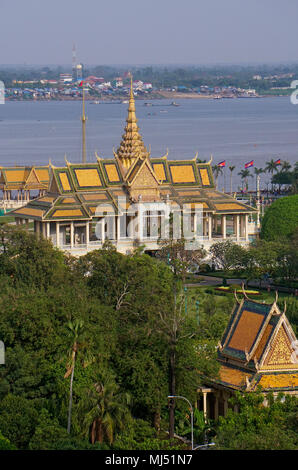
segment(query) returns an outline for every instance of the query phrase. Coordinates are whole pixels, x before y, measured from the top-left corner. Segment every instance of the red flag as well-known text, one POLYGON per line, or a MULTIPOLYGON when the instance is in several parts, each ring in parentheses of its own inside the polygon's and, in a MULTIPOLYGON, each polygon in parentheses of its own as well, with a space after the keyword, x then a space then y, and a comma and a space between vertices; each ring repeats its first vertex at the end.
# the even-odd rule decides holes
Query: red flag
POLYGON ((273 163, 275 163, 275 165, 280 165, 281 164, 281 160, 279 159, 273 163))
POLYGON ((79 87, 82 87, 83 86, 83 82, 82 80, 79 84, 79 87))
POLYGON ((248 168, 253 166, 254 162, 254 160, 251 161, 245 164, 245 168, 248 168))
POLYGON ((223 161, 219 163, 218 164, 217 166, 221 167, 225 167, 226 161, 223 161))

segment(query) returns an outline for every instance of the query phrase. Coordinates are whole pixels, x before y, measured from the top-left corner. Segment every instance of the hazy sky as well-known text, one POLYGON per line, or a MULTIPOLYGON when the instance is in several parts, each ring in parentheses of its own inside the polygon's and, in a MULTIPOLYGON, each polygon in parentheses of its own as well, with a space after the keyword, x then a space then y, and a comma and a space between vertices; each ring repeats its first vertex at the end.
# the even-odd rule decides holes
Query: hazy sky
POLYGON ((298 0, 292 0, 104 0, 0 0, 0 64, 70 64, 72 45, 75 41, 79 61, 88 64, 191 64, 261 62, 296 62, 298 58, 298 0))

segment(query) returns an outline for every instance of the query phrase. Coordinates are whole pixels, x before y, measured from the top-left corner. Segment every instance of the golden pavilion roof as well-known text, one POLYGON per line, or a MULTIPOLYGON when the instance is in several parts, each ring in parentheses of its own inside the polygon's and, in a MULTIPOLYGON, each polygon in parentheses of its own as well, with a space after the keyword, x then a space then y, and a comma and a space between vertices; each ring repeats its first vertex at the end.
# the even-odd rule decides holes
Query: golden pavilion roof
POLYGON ((122 138, 122 140, 117 150, 116 155, 119 159, 125 170, 128 170, 134 162, 138 159, 143 159, 149 156, 149 153, 144 145, 143 140, 139 132, 139 128, 137 124, 137 121, 135 109, 135 102, 133 92, 132 79, 131 77, 130 99, 129 97, 128 115, 126 120, 126 124, 122 138))
POLYGON ((25 206, 12 212, 16 216, 39 220, 60 220, 65 216, 65 220, 74 219, 92 219, 95 215, 95 210, 98 205, 105 203, 117 213, 122 213, 122 208, 118 207, 118 197, 127 198, 128 202, 132 202, 137 199, 132 196, 132 189, 137 186, 146 188, 147 183, 150 187, 151 200, 170 201, 181 208, 185 204, 201 204, 204 212, 216 214, 235 214, 254 213, 255 209, 243 203, 239 202, 229 195, 216 190, 214 186, 211 163, 197 163, 193 160, 170 161, 165 158, 148 158, 144 160, 138 158, 124 176, 120 162, 116 159, 97 159, 95 163, 81 164, 67 163, 65 167, 58 167, 50 166, 50 179, 47 195, 32 200, 25 206), (68 212, 54 209, 62 204, 68 207, 68 212), (151 189, 154 184, 158 191, 158 196, 152 194, 151 189), (147 172, 146 178, 150 179, 149 183, 145 181, 142 171, 146 168, 147 172), (204 170, 205 178, 201 178, 202 169, 204 170))
POLYGON ((27 190, 44 189, 48 189, 49 179, 49 166, 17 166, 13 167, 0 167, 0 190, 27 190))
POLYGON ((220 364, 219 379, 215 382, 219 385, 229 389, 252 391, 259 387, 264 391, 298 391, 298 343, 292 328, 284 312, 279 311, 277 300, 272 304, 267 304, 251 300, 244 296, 242 302, 238 301, 234 307, 230 320, 218 348, 218 360, 220 364))

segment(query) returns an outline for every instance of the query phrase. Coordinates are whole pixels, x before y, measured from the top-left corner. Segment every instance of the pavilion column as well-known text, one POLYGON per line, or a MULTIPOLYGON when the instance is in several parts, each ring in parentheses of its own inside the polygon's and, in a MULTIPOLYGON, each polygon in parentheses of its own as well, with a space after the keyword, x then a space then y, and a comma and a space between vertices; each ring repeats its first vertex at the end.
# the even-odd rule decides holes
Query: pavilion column
POLYGON ((89 221, 87 221, 86 226, 86 244, 87 248, 89 244, 90 232, 90 226, 89 221))
POLYGON ((245 218, 245 240, 248 241, 249 241, 248 232, 248 216, 246 213, 245 218))
POLYGON ((128 216, 127 219, 127 236, 132 239, 134 236, 134 220, 132 216, 128 216))
POLYGON ((244 215, 240 215, 240 236, 241 238, 245 237, 245 217, 244 215))
POLYGON ((139 240, 142 240, 143 238, 143 213, 140 209, 140 204, 138 207, 138 213, 137 217, 138 225, 138 236, 139 240))
POLYGON ((203 236, 206 236, 207 234, 206 223, 206 219, 207 218, 203 217, 203 236))
POLYGON ((50 222, 47 222, 46 225, 46 230, 47 238, 50 239, 50 222))
POLYGON ((205 423, 207 420, 207 392, 203 391, 203 412, 205 423))
POLYGON ((102 244, 104 243, 105 239, 105 220, 106 219, 102 218, 101 223, 101 236, 102 244))
POLYGON ((73 220, 70 225, 70 243, 72 249, 74 245, 74 225, 73 220))
POLYGON ((117 240, 120 240, 121 234, 121 227, 120 223, 121 223, 120 215, 118 213, 117 220, 117 240))
POLYGON ((224 396, 224 417, 228 416, 227 415, 228 409, 228 398, 226 394, 224 396))
POLYGON ((239 241, 239 234, 240 230, 239 221, 239 215, 234 215, 234 225, 235 223, 234 227, 236 239, 236 241, 239 241))
POLYGON ((44 221, 42 224, 42 234, 45 239, 46 237, 46 224, 44 221))
POLYGON ((58 222, 56 222, 56 246, 59 247, 60 245, 60 223, 58 222))
POLYGON ((39 221, 35 221, 35 232, 38 239, 40 238, 40 223, 39 221))
POLYGON ((213 215, 209 214, 208 221, 208 239, 211 240, 212 238, 212 216, 213 215))
POLYGON ((223 239, 226 239, 226 215, 223 215, 222 218, 222 235, 223 239))
POLYGON ((216 392, 215 396, 214 411, 214 417, 215 421, 218 420, 219 414, 219 402, 218 395, 216 392))
POLYGON ((193 229, 194 237, 196 240, 197 236, 197 215, 198 214, 194 213, 193 218, 193 229))

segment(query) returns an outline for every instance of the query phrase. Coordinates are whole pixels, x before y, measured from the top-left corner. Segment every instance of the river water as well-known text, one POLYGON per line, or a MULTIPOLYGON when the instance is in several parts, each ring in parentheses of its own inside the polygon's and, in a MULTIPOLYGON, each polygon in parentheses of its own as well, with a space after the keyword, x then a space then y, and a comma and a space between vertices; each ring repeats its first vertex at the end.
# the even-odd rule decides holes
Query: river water
MULTIPOLYGON (((267 160, 281 158, 293 164, 298 160, 298 106, 291 104, 289 97, 225 99, 191 99, 177 100, 179 107, 171 106, 169 100, 150 100, 151 106, 145 106, 143 100, 136 101, 136 109, 141 134, 147 147, 151 146, 151 157, 161 157, 169 150, 168 159, 191 159, 198 152, 199 158, 209 160, 212 153, 214 164, 226 159, 226 166, 235 165, 234 177, 236 183, 240 183, 239 171, 244 168, 244 163, 254 159, 255 167, 264 167, 267 160)), ((29 164, 47 164, 50 158, 54 166, 64 165, 64 155, 72 163, 81 162, 81 105, 80 101, 32 102, 7 102, 0 106, 0 165, 29 164)), ((102 157, 111 158, 113 154, 113 147, 117 148, 123 133, 127 111, 127 104, 122 103, 114 104, 107 103, 93 104, 86 102, 87 126, 87 161, 95 162, 95 151, 102 157)), ((263 186, 270 179, 268 175, 262 175, 263 186)), ((229 172, 227 168, 227 185, 229 172)), ((250 185, 254 184, 251 177, 250 185)))

